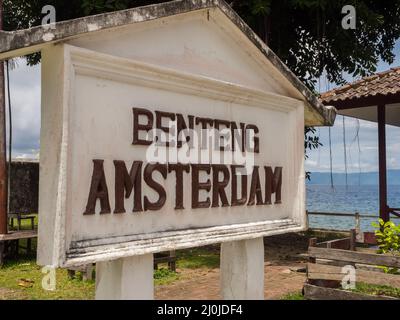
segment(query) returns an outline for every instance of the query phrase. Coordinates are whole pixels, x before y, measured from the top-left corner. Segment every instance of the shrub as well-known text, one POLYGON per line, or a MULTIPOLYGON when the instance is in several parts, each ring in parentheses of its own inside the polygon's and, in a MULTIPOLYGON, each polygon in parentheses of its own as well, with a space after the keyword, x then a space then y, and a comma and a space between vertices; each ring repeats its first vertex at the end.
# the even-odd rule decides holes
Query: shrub
MULTIPOLYGON (((383 254, 390 254, 396 256, 400 256, 400 225, 397 225, 391 221, 385 222, 381 219, 379 219, 378 223, 372 223, 372 226, 376 228, 375 233, 376 238, 379 248, 378 253, 383 254)), ((399 273, 398 268, 392 268, 382 267, 386 273, 399 273)))

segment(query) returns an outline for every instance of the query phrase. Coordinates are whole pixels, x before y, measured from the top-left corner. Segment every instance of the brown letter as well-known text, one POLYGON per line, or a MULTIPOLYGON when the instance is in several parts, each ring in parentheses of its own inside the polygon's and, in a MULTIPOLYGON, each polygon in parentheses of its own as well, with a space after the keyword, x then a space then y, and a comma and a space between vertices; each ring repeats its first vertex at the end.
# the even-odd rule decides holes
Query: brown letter
POLYGON ((153 180, 152 173, 156 171, 160 172, 163 178, 166 179, 167 177, 167 166, 158 163, 156 164, 149 164, 145 167, 144 174, 144 179, 148 186, 158 193, 159 197, 155 203, 150 202, 147 196, 144 197, 144 211, 151 210, 160 210, 166 202, 166 192, 162 185, 153 180))
POLYGON ((229 183, 230 175, 227 166, 223 165, 214 165, 212 166, 213 170, 213 190, 212 207, 218 207, 219 205, 219 198, 221 198, 222 206, 223 207, 229 206, 229 204, 225 191, 225 189, 229 183), (219 173, 222 172, 224 177, 222 181, 219 181, 219 173))
POLYGON ((184 209, 183 202, 183 173, 184 171, 188 173, 190 172, 190 165, 176 164, 171 164, 167 167, 169 172, 175 171, 176 173, 176 194, 175 205, 175 209, 184 209))
POLYGON ((177 140, 177 147, 180 148, 182 147, 182 141, 179 139, 180 137, 181 132, 185 130, 188 134, 186 137, 186 142, 189 142, 190 140, 190 135, 192 134, 191 130, 192 132, 194 129, 194 116, 190 115, 188 116, 189 124, 189 128, 187 125, 184 119, 182 114, 176 114, 177 120, 177 135, 178 133, 177 140))
POLYGON ((207 141, 208 135, 207 129, 207 125, 213 126, 214 120, 209 118, 204 118, 198 117, 200 118, 196 118, 196 125, 197 125, 201 124, 201 144, 201 149, 206 149, 209 143, 209 141, 207 141))
POLYGON ((232 181, 231 194, 231 205, 234 206, 238 206, 246 204, 247 198, 247 175, 242 173, 241 178, 241 197, 239 200, 237 197, 237 178, 236 169, 239 168, 245 168, 244 166, 232 165, 231 168, 232 181))
POLYGON ((247 143, 246 147, 247 151, 253 151, 255 153, 259 153, 259 138, 257 135, 259 132, 259 130, 257 126, 255 125, 247 125, 246 127, 246 132, 247 132, 246 137, 247 143), (249 148, 250 140, 249 142, 250 135, 247 131, 248 130, 250 130, 254 131, 254 139, 253 137, 254 145, 254 149, 252 150, 249 148))
POLYGON ((265 204, 272 204, 271 196, 274 192, 275 194, 275 204, 279 204, 282 203, 281 198, 282 176, 282 172, 283 168, 281 167, 276 167, 274 171, 275 172, 273 172, 271 167, 264 167, 265 169, 265 176, 266 182, 265 180, 266 186, 265 195, 266 199, 265 200, 265 204))
POLYGON ((245 142, 246 138, 245 129, 245 125, 244 123, 240 123, 240 129, 238 129, 237 125, 235 122, 231 122, 232 145, 232 150, 235 151, 236 149, 236 144, 237 142, 237 146, 240 148, 241 152, 245 152, 245 142))
POLYGON ((139 131, 143 130, 144 131, 149 132, 153 127, 153 115, 151 111, 141 108, 133 108, 133 113, 134 117, 133 122, 133 145, 151 145, 153 141, 145 140, 139 138, 139 131), (139 124, 139 116, 143 116, 147 117, 147 124, 139 124))
MULTIPOLYGON (((225 151, 225 146, 221 145, 222 143, 221 144, 222 141, 226 142, 225 140, 226 136, 222 135, 220 131, 220 126, 222 125, 226 127, 228 129, 230 128, 231 122, 223 120, 217 120, 219 119, 215 120, 214 121, 214 126, 217 131, 218 131, 216 134, 216 146, 219 147, 220 152, 221 151, 225 151)), ((228 145, 228 147, 227 151, 232 151, 233 149, 231 145, 228 145)), ((232 138, 230 142, 231 144, 233 141, 233 135, 232 138)))
POLYGON ((210 200, 209 196, 205 201, 199 201, 199 191, 201 190, 205 190, 210 193, 211 187, 211 183, 210 179, 207 179, 207 181, 202 183, 199 182, 199 173, 200 171, 204 171, 208 174, 210 174, 211 169, 211 165, 202 164, 204 165, 198 164, 200 165, 192 165, 192 208, 209 208, 210 206, 210 200))
POLYGON ((252 174, 252 178, 250 190, 250 194, 249 198, 248 205, 254 205, 255 203, 255 198, 257 198, 257 205, 262 205, 263 203, 261 185, 259 175, 259 166, 254 166, 253 172, 252 174))
POLYGON ((126 166, 124 161, 114 160, 115 172, 115 208, 114 213, 125 213, 124 202, 124 192, 125 194, 125 198, 128 199, 132 192, 134 187, 134 203, 133 212, 143 211, 142 206, 141 180, 142 178, 141 173, 142 165, 142 161, 135 161, 132 165, 130 172, 128 173, 126 166))
MULTIPOLYGON (((168 147, 170 144, 169 139, 170 141, 170 128, 171 127, 167 126, 166 127, 162 125, 162 120, 163 118, 167 118, 173 121, 175 121, 175 114, 173 113, 166 112, 156 111, 156 128, 168 134, 167 141, 158 141, 159 145, 168 147)), ((160 139, 158 140, 161 140, 161 136, 160 139)))
POLYGON ((93 160, 94 165, 91 183, 86 210, 83 215, 88 215, 95 214, 96 202, 98 198, 100 200, 101 208, 100 214, 107 214, 111 213, 108 190, 104 170, 104 164, 103 166, 104 160, 93 160))

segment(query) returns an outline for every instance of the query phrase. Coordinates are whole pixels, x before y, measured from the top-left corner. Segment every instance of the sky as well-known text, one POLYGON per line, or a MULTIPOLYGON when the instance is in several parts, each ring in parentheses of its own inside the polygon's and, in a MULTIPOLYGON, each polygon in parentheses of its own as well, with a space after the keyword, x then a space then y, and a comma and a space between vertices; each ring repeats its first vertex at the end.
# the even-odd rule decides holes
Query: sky
MULTIPOLYGON (((40 140, 40 65, 32 67, 26 66, 24 59, 16 60, 16 65, 10 72, 10 82, 12 109, 13 129, 12 158, 37 158, 39 154, 40 140)), ((377 127, 375 123, 359 120, 359 126, 356 119, 345 117, 347 167, 349 172, 372 172, 378 170, 378 138, 377 127), (356 136, 358 130, 359 148, 356 136)), ((329 131, 327 127, 317 128, 317 133, 323 146, 315 150, 307 152, 309 157, 306 161, 306 170, 313 172, 330 172, 329 131)), ((345 172, 343 133, 343 117, 338 115, 335 124, 331 129, 332 157, 333 172, 345 172)), ((387 153, 388 169, 400 169, 400 128, 387 126, 387 153)), ((382 62, 378 64, 377 71, 383 71, 396 66, 400 66, 400 40, 395 47, 396 60, 391 66, 382 62)), ((348 77, 347 81, 353 81, 352 77, 348 77)), ((321 87, 322 91, 329 89, 321 87)))
MULTIPOLYGON (((347 158, 347 169, 349 173, 368 172, 374 172, 378 171, 378 131, 377 124, 372 122, 360 120, 344 116, 345 120, 346 150, 347 158), (356 138, 357 131, 360 147, 356 138), (357 130, 358 126, 359 121, 359 130, 357 130)), ((313 172, 330 172, 329 128, 323 127, 316 130, 323 146, 308 153, 309 158, 306 161, 306 170, 313 172)), ((332 159, 332 171, 341 173, 345 172, 345 151, 343 137, 343 116, 338 115, 334 125, 331 129, 332 159)), ((400 169, 400 128, 392 126, 386 126, 387 152, 387 169, 400 169)), ((385 71, 393 67, 400 66, 400 41, 398 41, 394 49, 396 57, 394 63, 390 65, 386 63, 380 62, 377 67, 377 72, 385 71)), ((350 82, 355 81, 350 76, 345 79, 350 82)), ((330 88, 321 88, 322 92, 330 88)))

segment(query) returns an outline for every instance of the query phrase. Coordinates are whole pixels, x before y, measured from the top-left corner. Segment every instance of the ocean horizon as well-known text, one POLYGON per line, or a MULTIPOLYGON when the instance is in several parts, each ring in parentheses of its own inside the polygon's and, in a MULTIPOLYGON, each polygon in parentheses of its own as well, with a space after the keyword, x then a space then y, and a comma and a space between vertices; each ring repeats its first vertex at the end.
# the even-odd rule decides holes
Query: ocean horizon
MULTIPOLYGON (((306 207, 309 212, 356 213, 357 211, 361 215, 376 215, 376 218, 361 218, 361 227, 363 231, 371 231, 374 229, 371 225, 372 221, 377 221, 379 217, 379 185, 334 185, 333 189, 329 184, 306 184, 306 207)), ((309 224, 310 228, 320 228, 340 230, 349 230, 355 227, 355 220, 351 217, 339 217, 317 216, 309 215, 309 224)), ((388 185, 388 205, 393 208, 400 208, 400 185, 388 185)))

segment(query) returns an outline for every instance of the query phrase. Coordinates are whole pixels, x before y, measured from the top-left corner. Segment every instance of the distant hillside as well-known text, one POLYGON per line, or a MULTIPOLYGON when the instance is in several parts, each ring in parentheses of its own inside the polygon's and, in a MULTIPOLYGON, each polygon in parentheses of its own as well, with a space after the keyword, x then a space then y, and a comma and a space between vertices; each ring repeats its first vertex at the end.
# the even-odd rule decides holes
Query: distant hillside
MULTIPOLYGON (((366 172, 361 174, 357 173, 348 173, 348 185, 378 185, 378 172, 366 172)), ((322 185, 330 185, 330 172, 312 172, 311 175, 311 181, 307 181, 307 184, 322 185)), ((388 185, 400 185, 400 170, 389 170, 387 173, 388 181, 388 185)), ((333 179, 335 185, 346 185, 345 175, 344 173, 333 173, 333 179)))

